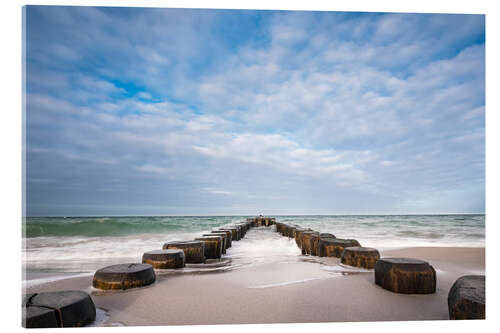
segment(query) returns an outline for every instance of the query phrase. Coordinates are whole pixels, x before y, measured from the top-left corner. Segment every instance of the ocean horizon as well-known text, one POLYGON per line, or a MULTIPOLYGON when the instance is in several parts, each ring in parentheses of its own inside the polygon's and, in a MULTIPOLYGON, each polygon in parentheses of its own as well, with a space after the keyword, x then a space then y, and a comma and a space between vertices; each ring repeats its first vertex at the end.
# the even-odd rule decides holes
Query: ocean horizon
MULTIPOLYGON (((87 217, 155 217, 222 217, 226 216, 243 217, 255 217, 259 215, 245 214, 186 214, 182 215, 178 214, 126 214, 122 215, 110 214, 95 214, 97 215, 88 214, 80 215, 76 214, 74 215, 35 215, 23 216, 23 218, 48 218, 52 217, 56 218, 87 217)), ((333 214, 266 214, 266 216, 435 216, 458 215, 485 215, 485 213, 405 213, 383 214, 372 213, 356 214, 340 214, 337 213, 333 214)))

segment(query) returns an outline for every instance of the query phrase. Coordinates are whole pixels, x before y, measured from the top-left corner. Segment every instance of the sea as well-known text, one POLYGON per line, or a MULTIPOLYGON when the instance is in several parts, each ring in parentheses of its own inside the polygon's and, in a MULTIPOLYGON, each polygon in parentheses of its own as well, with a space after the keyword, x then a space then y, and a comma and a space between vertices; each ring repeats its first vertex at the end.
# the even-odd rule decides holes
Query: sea
MULTIPOLYGON (((165 242, 177 240, 190 240, 216 228, 244 221, 248 216, 139 216, 113 217, 26 217, 23 223, 23 282, 27 285, 71 276, 92 274, 99 268, 118 263, 141 262, 143 252, 160 249, 165 242)), ((300 225, 321 232, 334 234, 338 238, 355 238, 363 245, 381 250, 419 246, 485 247, 485 215, 363 215, 303 216, 274 216, 278 222, 300 225)), ((254 264, 279 257, 288 260, 301 257, 300 251, 293 240, 276 233, 274 227, 252 228, 245 238, 233 244, 224 257, 225 262, 231 262, 230 267, 235 268, 246 265, 254 264)))

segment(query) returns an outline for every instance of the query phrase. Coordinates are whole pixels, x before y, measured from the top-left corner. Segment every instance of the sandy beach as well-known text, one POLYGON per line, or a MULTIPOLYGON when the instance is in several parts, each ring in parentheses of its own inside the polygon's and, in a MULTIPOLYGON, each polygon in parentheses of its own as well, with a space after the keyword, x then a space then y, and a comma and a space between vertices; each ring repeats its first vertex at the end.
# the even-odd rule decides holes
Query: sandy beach
POLYGON ((447 299, 448 291, 458 277, 469 274, 485 274, 485 248, 437 247, 415 247, 381 251, 381 257, 403 256, 427 260, 437 271, 437 289, 434 295, 406 295, 393 293, 374 285, 374 271, 356 270, 340 265, 338 259, 300 256, 294 261, 269 261, 241 267, 229 266, 225 269, 202 273, 175 273, 171 271, 157 272, 157 281, 149 287, 117 292, 102 292, 91 287, 92 275, 64 279, 30 286, 26 292, 52 291, 74 289, 86 291, 91 294, 98 311, 98 326, 229 324, 383 321, 436 320, 448 320, 447 299))

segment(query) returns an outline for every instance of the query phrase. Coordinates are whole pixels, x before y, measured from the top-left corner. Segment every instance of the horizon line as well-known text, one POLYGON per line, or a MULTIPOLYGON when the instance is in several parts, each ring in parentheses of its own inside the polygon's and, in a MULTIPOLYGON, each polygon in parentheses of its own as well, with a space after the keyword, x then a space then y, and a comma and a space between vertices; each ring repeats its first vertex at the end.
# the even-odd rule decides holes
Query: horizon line
MULTIPOLYGON (((256 217, 260 215, 250 214, 211 214, 204 215, 196 214, 181 215, 175 214, 161 214, 157 215, 137 214, 139 215, 132 214, 130 215, 40 215, 22 216, 22 218, 46 218, 50 217, 59 218, 90 217, 224 217, 228 216, 241 217, 256 217)), ((263 216, 267 217, 272 216, 346 216, 431 216, 454 215, 486 215, 484 211, 483 213, 402 213, 380 214, 371 213, 365 214, 268 214, 263 216)))

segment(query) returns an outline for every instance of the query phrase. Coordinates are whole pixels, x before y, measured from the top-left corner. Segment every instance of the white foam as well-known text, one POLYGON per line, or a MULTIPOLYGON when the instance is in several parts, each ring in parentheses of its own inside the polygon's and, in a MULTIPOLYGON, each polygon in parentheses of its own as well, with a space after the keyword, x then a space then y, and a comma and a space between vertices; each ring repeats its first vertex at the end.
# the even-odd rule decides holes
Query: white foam
MULTIPOLYGON (((461 268, 459 272, 463 275, 485 275, 485 271, 484 270, 470 269, 465 269, 461 268)), ((443 275, 454 274, 456 273, 451 270, 444 270, 435 268, 436 274, 439 275, 443 275)))
POLYGON ((308 278, 310 279, 306 279, 291 281, 284 282, 271 284, 261 285, 249 287, 247 288, 254 289, 259 289, 276 287, 285 286, 295 284, 303 283, 312 281, 316 280, 325 279, 323 278, 308 278))
POLYGON ((375 238, 352 237, 357 239, 363 247, 372 247, 378 249, 379 251, 401 249, 405 248, 418 247, 484 247, 484 242, 475 241, 475 242, 460 241, 446 240, 447 241, 441 240, 437 241, 418 239, 400 239, 380 238, 374 239, 375 238))
POLYGON ((294 240, 284 237, 277 233, 266 227, 252 228, 246 235, 245 238, 237 242, 232 242, 233 246, 228 250, 227 257, 234 259, 232 260, 245 259, 255 262, 263 262, 274 261, 282 259, 286 259, 297 258, 301 253, 294 240))
POLYGON ((38 270, 42 271, 46 269, 59 272, 92 272, 104 266, 121 263, 134 262, 140 262, 144 252, 161 249, 164 243, 168 241, 183 240, 189 240, 196 237, 201 233, 179 233, 170 235, 156 234, 126 236, 120 237, 40 237, 27 239, 26 245, 23 251, 23 265, 28 270, 38 270))
POLYGON ((373 270, 354 267, 353 267, 340 264, 338 265, 331 266, 327 265, 321 265, 321 269, 329 272, 338 273, 371 273, 374 271, 373 270))
POLYGON ((57 281, 75 278, 80 277, 84 277, 94 275, 91 273, 82 273, 80 274, 75 274, 64 276, 56 276, 44 278, 28 280, 23 280, 22 284, 23 288, 27 288, 52 282, 57 281))
MULTIPOLYGON (((104 310, 98 307, 96 307, 96 319, 90 324, 86 326, 89 327, 98 327, 103 326, 110 317, 108 313, 104 310)), ((122 326, 124 325, 119 325, 122 326)))

